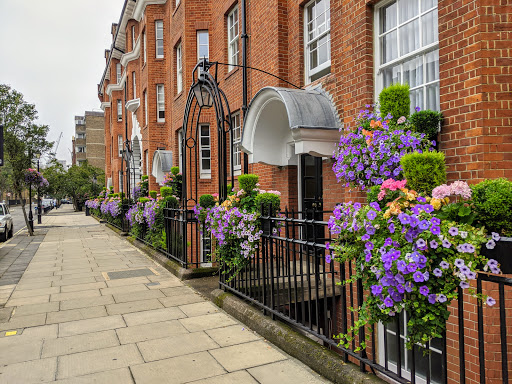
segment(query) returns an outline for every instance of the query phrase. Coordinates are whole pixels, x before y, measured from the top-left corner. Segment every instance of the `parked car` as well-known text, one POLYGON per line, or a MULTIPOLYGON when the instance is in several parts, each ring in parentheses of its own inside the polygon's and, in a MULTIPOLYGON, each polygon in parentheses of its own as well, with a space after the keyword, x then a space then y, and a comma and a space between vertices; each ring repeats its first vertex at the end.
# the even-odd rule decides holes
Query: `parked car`
POLYGON ((8 207, 5 203, 0 203, 0 241, 5 241, 13 236, 13 221, 8 207))

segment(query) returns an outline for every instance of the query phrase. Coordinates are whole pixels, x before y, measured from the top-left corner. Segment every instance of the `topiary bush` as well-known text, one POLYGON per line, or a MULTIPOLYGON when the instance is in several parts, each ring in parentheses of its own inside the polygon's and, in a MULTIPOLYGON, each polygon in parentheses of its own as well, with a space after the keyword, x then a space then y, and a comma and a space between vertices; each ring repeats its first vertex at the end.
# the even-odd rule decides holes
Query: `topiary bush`
POLYGON ((118 193, 114 193, 112 197, 116 198, 120 196, 120 194, 118 193))
POLYGON ((173 194, 173 189, 170 187, 162 186, 160 189, 160 196, 161 194, 162 198, 166 198, 166 197, 174 195, 173 194))
POLYGON ((429 140, 436 140, 439 129, 441 123, 443 118, 442 113, 436 111, 428 110, 424 110, 413 113, 410 117, 409 120, 413 127, 414 131, 420 133, 424 133, 429 140))
POLYGON ((485 180, 471 187, 472 191, 472 197, 476 214, 476 220, 479 225, 484 225, 488 232, 495 232, 512 237, 512 182, 504 178, 494 179, 485 180))
POLYGON ((270 215, 275 216, 280 207, 280 196, 276 194, 272 193, 260 193, 255 198, 255 204, 258 210, 264 215, 269 215, 269 205, 272 209, 270 215))
POLYGON ((141 181, 144 181, 149 179, 149 176, 147 175, 142 175, 141 177, 141 181))
POLYGON ((238 176, 239 188, 244 190, 247 193, 249 193, 255 189, 257 184, 259 180, 259 176, 258 175, 250 174, 245 174, 238 176))
POLYGON ((410 113, 409 85, 405 84, 394 84, 383 89, 379 95, 379 105, 381 116, 384 120, 389 113, 392 117, 392 121, 396 123, 396 122, 401 116, 408 117, 410 113))
POLYGON ((177 175, 180 171, 179 172, 179 168, 180 167, 176 166, 171 168, 171 172, 173 175, 177 175))
POLYGON ((203 208, 210 208, 214 206, 215 206, 215 198, 210 194, 205 194, 201 196, 199 200, 199 205, 203 208))
POLYGON ((172 195, 164 198, 164 202, 166 203, 168 208, 176 208, 179 206, 179 202, 176 198, 176 197, 172 195))
POLYGON ((139 197, 139 202, 144 204, 150 201, 150 199, 146 197, 141 197, 140 199, 139 197))
POLYGON ((150 197, 154 199, 158 198, 157 197, 157 191, 150 191, 149 194, 150 197))
POLYGON ((403 175, 406 180, 409 188, 421 194, 430 195, 433 189, 438 186, 446 183, 446 174, 445 155, 441 152, 432 151, 420 153, 416 152, 404 155, 401 160, 400 163, 403 169, 403 175))

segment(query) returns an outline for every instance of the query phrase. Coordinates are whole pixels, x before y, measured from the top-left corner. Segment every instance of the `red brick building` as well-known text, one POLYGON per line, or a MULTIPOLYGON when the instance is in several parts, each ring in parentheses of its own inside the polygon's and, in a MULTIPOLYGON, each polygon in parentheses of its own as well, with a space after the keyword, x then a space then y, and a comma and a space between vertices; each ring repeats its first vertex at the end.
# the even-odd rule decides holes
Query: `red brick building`
MULTIPOLYGON (((133 185, 144 174, 150 175, 150 189, 154 191, 171 165, 180 166, 183 118, 193 70, 201 57, 218 63, 217 79, 229 102, 231 112, 233 149, 229 148, 228 161, 236 175, 246 171, 259 174, 262 188, 281 190, 283 206, 297 210, 313 207, 328 209, 352 195, 336 183, 330 158, 339 137, 338 128, 351 123, 361 107, 374 101, 382 88, 398 81, 411 86, 411 106, 442 111, 444 122, 439 137, 440 149, 445 152, 449 179, 477 182, 485 178, 512 177, 512 2, 500 0, 286 0, 246 1, 247 33, 247 66, 266 71, 248 70, 247 85, 249 108, 244 117, 242 88, 243 77, 242 58, 242 0, 126 0, 118 23, 112 25, 112 47, 105 52, 106 68, 97 90, 105 113, 106 163, 107 185, 113 185, 116 192, 125 189, 123 147, 128 140, 133 151, 130 176, 133 185)), ((197 196, 218 191, 217 130, 214 113, 208 112, 201 116, 194 138, 193 160, 187 170, 196 174, 193 181, 197 196)), ((468 369, 467 383, 478 379, 477 368, 468 369)), ((448 374, 448 383, 460 382, 457 373, 448 374)))

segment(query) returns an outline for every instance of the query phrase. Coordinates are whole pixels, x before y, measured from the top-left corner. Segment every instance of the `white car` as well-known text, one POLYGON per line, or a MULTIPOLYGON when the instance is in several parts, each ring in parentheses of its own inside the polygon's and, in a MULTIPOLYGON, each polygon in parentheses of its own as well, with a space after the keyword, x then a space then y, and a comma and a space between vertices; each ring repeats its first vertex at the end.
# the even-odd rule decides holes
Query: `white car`
POLYGON ((13 221, 8 207, 5 203, 0 203, 0 241, 5 241, 13 236, 13 221))

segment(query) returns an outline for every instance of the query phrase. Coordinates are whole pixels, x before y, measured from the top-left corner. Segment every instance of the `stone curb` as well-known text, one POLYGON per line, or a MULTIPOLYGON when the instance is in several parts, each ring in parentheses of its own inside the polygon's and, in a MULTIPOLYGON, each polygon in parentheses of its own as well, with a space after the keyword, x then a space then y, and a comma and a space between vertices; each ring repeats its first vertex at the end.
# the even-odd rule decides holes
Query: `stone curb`
POLYGON ((360 372, 355 364, 343 362, 341 356, 299 333, 286 324, 272 320, 253 307, 239 299, 231 293, 227 293, 219 289, 212 291, 213 300, 215 304, 287 353, 296 358, 326 378, 338 384, 385 384, 386 382, 373 375, 360 372))

